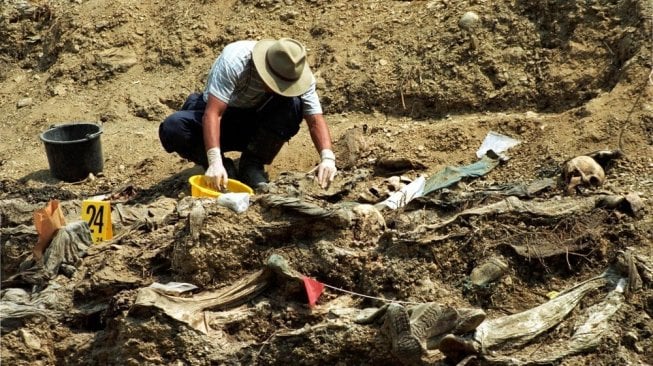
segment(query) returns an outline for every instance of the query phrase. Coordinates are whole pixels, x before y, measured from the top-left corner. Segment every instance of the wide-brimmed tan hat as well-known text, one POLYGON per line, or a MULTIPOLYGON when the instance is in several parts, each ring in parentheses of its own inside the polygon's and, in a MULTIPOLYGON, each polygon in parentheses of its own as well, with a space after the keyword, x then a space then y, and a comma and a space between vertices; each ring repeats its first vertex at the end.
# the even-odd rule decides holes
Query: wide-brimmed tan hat
POLYGON ((252 56, 255 67, 265 84, 276 93, 284 96, 291 97, 299 96, 307 91, 312 83, 314 78, 306 60, 306 50, 302 43, 296 40, 289 38, 282 38, 278 40, 261 40, 256 43, 252 52, 252 56))

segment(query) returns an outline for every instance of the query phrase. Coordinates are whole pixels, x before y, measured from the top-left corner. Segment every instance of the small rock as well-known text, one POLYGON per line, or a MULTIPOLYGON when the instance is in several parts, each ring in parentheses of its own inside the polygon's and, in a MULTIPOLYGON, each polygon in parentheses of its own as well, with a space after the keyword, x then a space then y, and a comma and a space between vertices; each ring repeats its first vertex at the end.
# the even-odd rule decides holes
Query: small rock
POLYGON ((384 59, 380 59, 379 62, 379 63, 381 66, 385 66, 388 65, 388 61, 384 59))
POLYGON ((19 331, 25 345, 32 349, 37 350, 41 349, 41 343, 37 337, 36 337, 28 331, 24 329, 22 329, 19 331))
POLYGON ((560 293, 557 291, 554 290, 549 292, 545 296, 551 300, 554 299, 559 296, 560 293))
POLYGON ((627 331, 623 336, 622 342, 627 345, 631 347, 634 347, 638 340, 637 334, 636 333, 632 331, 627 331))
POLYGON ((501 258, 497 257, 492 257, 483 263, 472 270, 470 277, 471 281, 474 285, 481 286, 485 285, 494 281, 502 277, 508 270, 508 266, 501 258))
POLYGON ((348 61, 347 61, 346 65, 351 69, 356 70, 360 70, 362 67, 361 63, 358 60, 352 59, 348 61))
POLYGON ((289 11, 281 14, 280 16, 280 20, 287 23, 288 24, 294 24, 299 14, 297 11, 291 10, 289 11))
POLYGON ((18 107, 16 108, 21 108, 29 106, 33 104, 33 99, 31 98, 23 98, 19 100, 18 99, 16 106, 18 107))
POLYGON ((55 96, 66 96, 67 94, 67 90, 65 86, 60 84, 57 85, 53 87, 52 94, 55 96))
POLYGON ((332 317, 339 318, 351 318, 357 315, 358 315, 359 311, 358 309, 352 308, 336 308, 334 309, 330 309, 328 314, 332 317))
POLYGON ((367 322, 369 318, 373 316, 378 310, 377 308, 364 308, 355 316, 354 321, 355 322, 367 322))
POLYGON ((641 212, 643 212, 644 207, 645 207, 643 202, 639 195, 635 193, 630 193, 625 196, 626 203, 627 201, 630 206, 630 208, 632 212, 636 217, 640 216, 641 212))
POLYGON ((111 24, 107 21, 100 21, 95 24, 95 30, 99 32, 109 27, 110 25, 111 24))
POLYGON ((110 48, 101 51, 95 55, 97 65, 109 71, 116 72, 124 72, 139 62, 136 53, 130 50, 125 50, 118 48, 110 48))
POLYGON ((471 33, 473 29, 477 24, 479 20, 479 16, 475 12, 469 11, 465 13, 464 13, 460 19, 458 23, 459 27, 471 33))
POLYGON ((318 77, 320 76, 316 77, 316 87, 319 89, 324 90, 326 87, 326 80, 322 77, 318 77))
POLYGON ((403 184, 401 182, 401 178, 398 176, 393 176, 386 179, 386 180, 392 191, 396 191, 400 190, 403 186, 403 184))
POLYGON ((513 281, 511 277, 512 276, 506 276, 502 279, 502 283, 506 285, 507 286, 511 286, 513 285, 513 281))

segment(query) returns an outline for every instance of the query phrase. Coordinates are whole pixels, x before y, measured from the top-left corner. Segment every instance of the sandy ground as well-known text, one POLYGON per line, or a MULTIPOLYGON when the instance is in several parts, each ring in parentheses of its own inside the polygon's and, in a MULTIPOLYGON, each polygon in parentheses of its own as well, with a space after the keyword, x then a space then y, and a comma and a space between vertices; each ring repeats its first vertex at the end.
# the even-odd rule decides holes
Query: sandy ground
MULTIPOLYGON (((188 281, 206 289, 221 288, 261 266, 271 253, 281 253, 301 272, 337 286, 377 297, 482 308, 493 318, 528 309, 549 299, 545 295, 601 273, 627 247, 651 256, 653 235, 650 198, 653 191, 653 98, 651 5, 643 1, 591 2, 381 1, 261 0, 133 3, 82 0, 74 1, 6 1, 1 4, 0 33, 0 199, 17 198, 41 207, 53 197, 70 204, 99 193, 131 192, 123 202, 130 207, 170 199, 176 204, 190 193, 186 178, 202 170, 161 148, 157 134, 159 122, 181 105, 188 93, 202 89, 208 69, 225 44, 237 40, 291 36, 305 42, 332 135, 340 172, 332 189, 323 192, 302 176, 320 160, 304 126, 267 169, 280 191, 324 207, 344 202, 377 203, 398 187, 386 178, 401 175, 407 180, 432 176, 446 167, 476 163, 476 150, 491 130, 522 141, 507 153, 510 159, 479 179, 467 179, 401 212, 384 213, 385 228, 366 231, 355 225, 336 228, 269 208, 259 196, 244 217, 213 207, 202 233, 203 245, 186 244, 186 220, 182 217, 128 235, 109 250, 96 249, 71 279, 61 275, 54 280, 68 291, 62 300, 71 316, 48 321, 32 321, 2 334, 2 359, 9 364, 375 364, 400 362, 374 326, 311 334, 304 337, 275 337, 274 333, 320 323, 333 306, 361 308, 380 304, 331 291, 324 294, 318 309, 310 312, 296 293, 270 290, 247 305, 259 313, 215 327, 219 334, 208 337, 159 314, 129 315, 138 289, 156 281, 188 281), (491 203, 493 199, 455 201, 457 195, 499 185, 527 184, 543 177, 560 178, 560 166, 570 158, 595 151, 620 149, 624 155, 607 169, 605 184, 580 196, 636 194, 644 205, 636 216, 600 209, 551 222, 514 216, 472 219, 418 238, 418 228, 465 209, 491 203), (102 127, 104 171, 91 179, 68 184, 51 177, 40 134, 54 124, 95 122, 102 127), (591 244, 576 255, 526 260, 508 248, 516 243, 567 243, 576 233, 591 244), (509 264, 509 275, 496 284, 481 290, 468 287, 469 272, 491 255, 502 255, 509 264), (378 161, 401 158, 412 165, 398 174, 382 174, 378 161), (458 24, 468 10, 480 16, 468 31, 458 24), (399 240, 410 236, 411 246, 399 240)), ((629 298, 615 316, 605 341, 591 351, 564 359, 563 364, 651 364, 653 299, 650 284, 629 298)), ((2 234, 2 279, 14 274, 34 243, 35 236, 2 234)), ((572 332, 569 325, 560 326, 530 343, 534 350, 572 332)), ((558 185, 535 198, 548 202, 568 198, 558 185)), ((452 363, 437 351, 420 361, 431 365, 452 363)), ((29 216, 19 223, 3 212, 3 230, 31 223, 29 216)), ((593 293, 581 308, 597 303, 604 293, 593 293)), ((480 357, 469 362, 490 364, 498 362, 480 357)))

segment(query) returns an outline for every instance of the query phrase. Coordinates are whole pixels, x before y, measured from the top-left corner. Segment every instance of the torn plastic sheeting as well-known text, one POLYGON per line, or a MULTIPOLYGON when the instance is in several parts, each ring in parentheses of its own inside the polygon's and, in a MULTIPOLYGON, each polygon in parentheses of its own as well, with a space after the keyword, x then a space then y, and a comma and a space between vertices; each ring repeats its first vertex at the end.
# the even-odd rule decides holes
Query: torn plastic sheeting
POLYGON ((499 164, 500 160, 493 158, 488 155, 484 155, 479 161, 468 165, 459 167, 449 166, 426 179, 423 193, 424 197, 432 192, 452 185, 467 177, 479 177, 487 174, 499 164))
POLYGON ((628 248, 624 251, 619 251, 616 262, 616 266, 620 271, 628 276, 628 293, 633 293, 640 290, 644 284, 648 284, 653 283, 653 259, 638 252, 638 250, 634 248, 628 248))
POLYGON ((524 344, 560 323, 580 302, 586 294, 605 285, 611 280, 617 281, 617 277, 609 271, 601 275, 590 279, 579 284, 559 295, 553 299, 536 307, 519 313, 490 320, 487 320, 477 327, 473 338, 481 345, 484 354, 487 350, 507 343, 511 346, 519 346, 524 344))
POLYGON ((625 279, 620 279, 616 288, 609 293, 604 301, 588 308, 585 312, 586 320, 577 328, 569 341, 565 343, 565 348, 540 360, 539 363, 552 363, 564 357, 580 353, 597 347, 601 342, 604 335, 609 331, 609 321, 614 314, 619 310, 624 300, 623 291, 624 293, 625 279))
MULTIPOLYGON (((116 230, 132 229, 136 229, 144 226, 150 228, 155 228, 166 224, 170 219, 175 210, 177 203, 175 199, 164 197, 146 205, 137 204, 135 205, 128 205, 120 203, 115 204, 112 213, 112 222, 121 226, 116 230)), ((121 234, 120 231, 115 234, 121 234)))
POLYGON ((160 291, 163 293, 171 295, 177 295, 181 294, 198 289, 198 287, 192 284, 187 283, 175 282, 169 282, 165 284, 154 282, 149 287, 160 291))
POLYGON ((453 191, 443 191, 437 194, 431 195, 434 197, 423 197, 417 200, 420 204, 433 205, 436 207, 468 207, 472 206, 476 203, 486 201, 487 197, 498 198, 512 196, 520 198, 533 198, 542 192, 550 189, 556 187, 556 181, 550 178, 544 178, 532 182, 528 184, 522 184, 510 183, 487 186, 479 189, 467 189, 464 191, 459 190, 453 191))
POLYGON ((58 319, 63 313, 66 308, 65 301, 61 301, 61 286, 53 284, 42 291, 32 294, 20 288, 4 288, 2 291, 2 297, 0 301, 0 325, 3 332, 12 330, 18 327, 22 327, 26 321, 36 317, 49 320, 58 319))
POLYGON ((527 185, 521 184, 506 184, 499 186, 491 186, 481 192, 482 194, 489 195, 516 196, 522 198, 526 198, 531 197, 542 191, 556 187, 556 183, 554 179, 550 178, 543 178, 534 181, 527 185))
MULTIPOLYGON (((206 310, 227 310, 240 305, 252 299, 262 292, 271 282, 274 274, 285 280, 289 280, 304 284, 311 307, 315 304, 324 287, 322 283, 309 278, 291 268, 282 256, 274 254, 269 257, 265 268, 239 280, 230 286, 216 290, 203 292, 187 297, 182 297, 166 293, 165 286, 156 285, 139 289, 133 309, 136 313, 139 309, 155 307, 159 309, 172 318, 182 322, 205 334, 209 334, 211 329, 207 320, 211 314, 207 314, 206 310)), ((180 284, 185 286, 190 284, 180 284)))
POLYGON ((423 195, 425 184, 425 179, 422 175, 412 182, 393 194, 385 200, 376 205, 378 209, 379 208, 387 207, 392 210, 405 206, 406 204, 414 199, 423 195))
POLYGON ((496 154, 500 154, 517 145, 521 143, 521 141, 512 138, 508 136, 503 135, 493 131, 490 131, 486 136, 484 140, 479 148, 476 153, 477 157, 480 158, 486 154, 490 150, 494 151, 496 154))
POLYGON ((255 297, 269 285, 270 271, 265 269, 254 273, 225 288, 199 293, 189 297, 180 297, 167 294, 160 289, 149 287, 139 289, 135 303, 133 308, 144 307, 156 307, 172 318, 185 323, 207 335, 211 331, 207 321, 205 310, 211 309, 224 310, 235 307, 255 297))
POLYGON ((29 203, 21 198, 14 198, 10 199, 4 199, 0 200, 0 211, 2 214, 2 226, 7 227, 23 224, 28 224, 32 226, 34 218, 34 212, 40 209, 42 205, 29 203))
POLYGON ((29 319, 36 317, 46 318, 46 319, 50 318, 54 315, 50 310, 39 308, 41 307, 30 305, 24 305, 6 301, 0 301, 0 325, 3 332, 7 332, 23 326, 24 322, 29 319))
POLYGON ((38 235, 38 234, 34 227, 23 224, 13 227, 4 227, 0 228, 0 235, 9 235, 13 236, 22 235, 38 235))
POLYGON ((543 349, 538 345, 537 359, 529 359, 528 357, 533 354, 533 350, 525 349, 518 353, 524 354, 523 359, 520 359, 520 355, 502 356, 487 355, 483 358, 493 363, 500 363, 514 365, 545 364, 554 364, 563 358, 591 350, 599 346, 610 329, 610 320, 613 316, 620 308, 624 300, 623 292, 626 285, 626 280, 622 278, 618 282, 617 286, 609 293, 603 301, 584 310, 581 319, 584 319, 576 328, 570 339, 561 339, 553 344, 543 349))
POLYGON ((261 202, 270 207, 284 209, 303 216, 323 219, 338 227, 346 227, 350 225, 353 217, 350 207, 342 206, 334 206, 329 209, 323 208, 317 205, 303 200, 299 198, 279 195, 265 195, 261 198, 261 202))
POLYGON ((560 242, 549 242, 536 245, 528 244, 518 245, 510 244, 510 247, 519 255, 526 258, 547 258, 563 254, 567 254, 584 249, 593 244, 591 240, 581 240, 577 243, 568 243, 568 241, 560 242))
POLYGON ((503 214, 515 212, 540 217, 560 218, 572 215, 581 212, 585 212, 594 208, 608 196, 570 197, 565 197, 560 200, 552 201, 523 201, 516 197, 511 196, 503 200, 484 206, 465 210, 443 221, 436 223, 424 225, 416 230, 418 232, 424 228, 433 230, 448 226, 459 219, 464 217, 503 214))
POLYGON ((303 201, 299 198, 279 195, 266 195, 261 199, 264 203, 272 207, 277 207, 284 208, 303 215, 316 217, 319 218, 328 218, 333 216, 334 212, 321 207, 315 204, 303 201))

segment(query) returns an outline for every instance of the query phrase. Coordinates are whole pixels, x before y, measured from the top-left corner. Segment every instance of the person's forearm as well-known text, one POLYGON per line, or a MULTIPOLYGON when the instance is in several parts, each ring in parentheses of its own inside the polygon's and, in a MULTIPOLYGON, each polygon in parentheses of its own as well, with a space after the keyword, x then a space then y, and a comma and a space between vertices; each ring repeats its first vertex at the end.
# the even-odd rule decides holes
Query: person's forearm
POLYGON ((212 113, 205 113, 203 117, 203 135, 205 148, 208 152, 208 150, 215 147, 220 148, 220 125, 221 119, 219 115, 212 113))
POLYGON ((322 114, 313 115, 305 116, 308 125, 311 138, 319 154, 323 149, 331 149, 332 145, 330 133, 328 126, 322 114))

